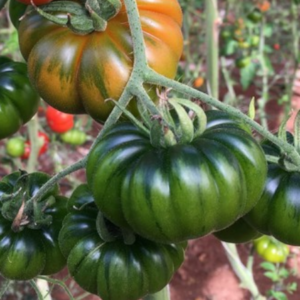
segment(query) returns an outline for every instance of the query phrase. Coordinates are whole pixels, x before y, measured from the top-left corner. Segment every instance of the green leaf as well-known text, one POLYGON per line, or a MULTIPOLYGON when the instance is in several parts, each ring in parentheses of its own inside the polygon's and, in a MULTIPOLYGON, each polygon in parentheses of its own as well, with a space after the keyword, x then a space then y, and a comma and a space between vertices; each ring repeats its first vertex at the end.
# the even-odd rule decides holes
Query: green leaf
POLYGON ((284 268, 280 268, 279 273, 278 271, 278 275, 282 278, 286 278, 289 277, 290 274, 288 270, 284 268))
POLYGON ((241 78, 241 84, 244 90, 248 88, 251 84, 252 83, 254 78, 256 74, 257 65, 255 63, 251 62, 245 67, 240 70, 241 78))
POLYGON ((263 58, 262 57, 264 63, 268 70, 270 75, 274 75, 274 71, 272 63, 268 56, 264 55, 263 58))
POLYGON ((280 281, 279 280, 280 278, 276 272, 268 271, 264 273, 265 276, 270 279, 274 282, 280 281))
POLYGON ((276 271, 276 267, 275 264, 274 264, 270 262, 264 262, 260 264, 260 265, 263 269, 272 271, 276 271))
POLYGON ((297 286, 298 286, 296 282, 291 282, 293 283, 287 284, 286 289, 289 293, 292 293, 297 290, 297 286))
POLYGON ((248 110, 248 115, 253 121, 255 118, 255 98, 253 97, 250 102, 248 110))
POLYGON ((273 33, 273 29, 272 25, 268 24, 265 24, 263 30, 264 36, 267 37, 271 37, 273 33))
POLYGON ((278 291, 275 291, 271 290, 270 293, 270 295, 274 298, 278 300, 288 300, 287 296, 282 292, 278 291))
POLYGON ((221 51, 222 51, 222 55, 226 56, 230 56, 230 55, 234 54, 237 48, 238 44, 235 40, 228 40, 225 44, 221 51))

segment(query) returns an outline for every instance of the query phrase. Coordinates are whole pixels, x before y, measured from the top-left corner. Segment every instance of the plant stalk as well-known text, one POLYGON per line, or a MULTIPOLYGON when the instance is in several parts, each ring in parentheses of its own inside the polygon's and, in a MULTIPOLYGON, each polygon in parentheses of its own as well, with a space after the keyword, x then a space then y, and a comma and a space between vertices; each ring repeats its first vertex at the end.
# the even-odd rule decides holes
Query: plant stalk
POLYGON ((222 245, 225 251, 227 257, 235 273, 238 277, 240 281, 243 288, 247 288, 250 292, 254 300, 266 300, 266 298, 260 294, 260 293, 256 284, 253 277, 253 272, 246 267, 241 261, 235 244, 222 242, 222 245))
POLYGON ((169 300, 170 298, 169 290, 169 286, 166 286, 165 288, 158 292, 157 293, 148 295, 143 298, 143 300, 169 300))
POLYGON ((206 0, 205 5, 206 3, 206 40, 207 62, 207 74, 208 90, 211 96, 218 99, 219 97, 219 41, 218 43, 219 35, 219 26, 218 7, 217 0, 206 0))

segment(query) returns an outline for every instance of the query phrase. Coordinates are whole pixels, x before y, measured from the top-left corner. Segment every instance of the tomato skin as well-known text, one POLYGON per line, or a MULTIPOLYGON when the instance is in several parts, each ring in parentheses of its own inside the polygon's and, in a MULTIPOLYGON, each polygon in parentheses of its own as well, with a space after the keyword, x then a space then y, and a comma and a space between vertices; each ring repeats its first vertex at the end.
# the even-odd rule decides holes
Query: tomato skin
POLYGON ((233 243, 237 244, 242 243, 246 243, 261 236, 262 234, 260 233, 251 226, 242 218, 240 218, 234 223, 228 227, 220 231, 214 233, 214 236, 221 240, 229 243, 233 243))
POLYGON ((23 155, 25 148, 24 141, 23 139, 19 137, 15 137, 8 140, 6 144, 6 153, 11 156, 14 157, 19 157, 23 155))
MULTIPOLYGON (((40 275, 48 275, 53 274, 61 270, 66 264, 66 260, 60 250, 58 243, 58 234, 61 227, 63 219, 67 212, 66 207, 67 202, 65 198, 58 195, 58 186, 53 186, 40 201, 46 200, 50 196, 55 197, 55 203, 48 206, 45 210, 45 215, 51 216, 53 221, 50 226, 44 226, 37 228, 26 226, 21 230, 16 232, 12 228, 12 220, 4 218, 3 214, 0 214, 0 274, 8 279, 15 280, 28 280, 40 275)), ((20 186, 18 184, 18 180, 20 176, 20 172, 15 172, 4 177, 0 182, 0 195, 16 192, 20 186)), ((50 179, 49 175, 39 172, 29 174, 28 193, 28 197, 32 197, 46 181, 50 179)))
POLYGON ((112 128, 110 132, 96 145, 90 153, 87 165, 87 181, 92 192, 96 203, 105 216, 116 225, 129 228, 138 234, 148 239, 160 242, 176 242, 202 236, 227 227, 248 211, 255 205, 261 194, 266 174, 266 161, 261 148, 255 140, 242 129, 245 125, 240 125, 226 113, 210 111, 206 112, 208 120, 207 128, 202 135, 190 143, 159 149, 151 145, 149 137, 143 134, 134 126, 126 123, 121 123, 112 128))
POLYGON ((281 263, 285 262, 289 253, 289 247, 283 243, 280 242, 271 237, 267 236, 263 236, 253 241, 253 244, 256 251, 263 259, 269 262, 276 263, 281 263))
MULTIPOLYGON (((299 185, 300 177, 300 172, 292 171, 288 171, 279 164, 275 163, 268 163, 268 172, 263 194, 257 204, 245 217, 247 221, 256 229, 264 234, 272 236, 284 243, 291 245, 300 245, 300 197, 299 199, 300 189, 299 185)), ((279 158, 281 156, 280 151, 277 146, 265 140, 262 144, 265 153, 279 158)), ((293 143, 293 135, 287 132, 287 136, 290 143, 293 143)))
POLYGON ((263 16, 262 12, 258 9, 255 9, 251 12, 250 12, 248 16, 246 17, 250 20, 255 24, 259 23, 260 22, 261 22, 263 16))
POLYGON ((39 103, 39 97, 33 88, 27 76, 27 69, 26 64, 12 61, 8 62, 6 57, 5 59, 0 59, 0 120, 0 139, 5 138, 17 132, 23 124, 27 123, 34 115, 37 111, 39 103))
POLYGON ((68 258, 68 268, 71 275, 78 284, 85 290, 91 293, 99 295, 101 299, 118 300, 125 300, 138 299, 149 293, 154 293, 162 289, 170 280, 174 273, 179 267, 184 259, 184 252, 186 243, 176 244, 160 244, 149 241, 137 236, 135 242, 130 245, 125 245, 122 239, 117 238, 114 242, 104 242, 100 237, 97 231, 96 224, 97 215, 99 211, 94 202, 91 193, 88 189, 87 185, 84 184, 77 187, 69 200, 71 204, 69 205, 70 213, 65 217, 62 228, 59 235, 59 241, 62 251, 68 258))
POLYGON ((87 138, 86 133, 78 129, 73 129, 66 132, 61 135, 61 139, 66 143, 73 145, 81 145, 85 143, 87 138))
POLYGON ((50 106, 48 106, 46 110, 46 120, 48 125, 51 129, 54 132, 59 133, 63 133, 73 128, 74 124, 74 116, 72 115, 61 112, 50 106))
MULTIPOLYGON (((33 3, 37 6, 49 3, 53 1, 54 0, 33 0, 33 3)), ((31 5, 31 0, 16 0, 19 2, 27 5, 31 5)))
MULTIPOLYGON (((103 32, 94 32, 87 35, 76 35, 68 28, 56 25, 35 12, 31 13, 21 21, 19 28, 19 35, 20 49, 24 57, 28 62, 28 72, 32 82, 43 99, 53 107, 65 113, 77 114, 86 113, 90 115, 99 122, 105 122, 113 107, 113 103, 104 101, 109 98, 119 99, 130 76, 134 60, 130 32, 125 11, 125 4, 113 19, 109 20, 107 30, 103 32), (68 53, 68 60, 65 59, 65 53, 68 53)), ((177 0, 138 0, 137 4, 140 11, 140 17, 144 33, 148 63, 155 71, 169 78, 175 78, 178 63, 183 47, 183 41, 181 29, 182 13, 177 0)), ((133 103, 129 108, 133 111, 137 111, 133 103)), ((150 95, 156 95, 154 87, 150 95)))

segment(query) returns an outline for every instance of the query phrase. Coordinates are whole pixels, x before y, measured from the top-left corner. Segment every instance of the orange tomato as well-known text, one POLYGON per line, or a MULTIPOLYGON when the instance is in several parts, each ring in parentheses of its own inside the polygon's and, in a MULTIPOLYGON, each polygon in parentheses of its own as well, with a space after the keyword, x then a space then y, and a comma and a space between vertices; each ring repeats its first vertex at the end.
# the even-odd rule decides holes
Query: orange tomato
POLYGON ((265 12, 269 10, 271 5, 272 4, 268 1, 263 1, 257 4, 257 8, 262 12, 265 12))
POLYGON ((203 85, 204 81, 204 78, 200 76, 198 77, 194 80, 193 85, 195 88, 199 88, 203 85))

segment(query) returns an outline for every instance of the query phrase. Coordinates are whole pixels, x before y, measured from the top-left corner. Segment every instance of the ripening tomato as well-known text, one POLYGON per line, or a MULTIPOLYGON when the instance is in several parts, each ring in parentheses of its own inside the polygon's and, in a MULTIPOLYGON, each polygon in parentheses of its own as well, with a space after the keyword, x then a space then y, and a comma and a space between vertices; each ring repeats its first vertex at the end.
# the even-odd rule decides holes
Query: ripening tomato
MULTIPOLYGON (((48 149, 49 144, 50 140, 47 134, 43 132, 39 131, 41 132, 38 132, 39 143, 40 147, 38 155, 39 156, 45 153, 48 149)), ((31 144, 29 140, 28 140, 25 142, 25 146, 23 155, 20 157, 23 159, 28 159, 30 155, 31 148, 31 144)))
MULTIPOLYGON (((99 122, 104 122, 115 105, 111 101, 107 102, 107 98, 119 99, 130 77, 134 61, 132 39, 123 0, 122 6, 118 14, 108 21, 106 31, 94 31, 85 35, 75 34, 70 28, 54 24, 34 11, 21 20, 18 30, 20 47, 22 54, 28 63, 28 73, 31 80, 41 97, 49 104, 59 110, 67 113, 78 114, 86 113, 99 122)), ((182 21, 182 13, 178 0, 137 0, 146 50, 146 56, 149 66, 157 72, 169 78, 175 77, 179 60, 182 52, 183 42, 181 27, 182 21)), ((68 18, 69 12, 59 12, 61 18, 68 18)), ((128 108, 134 112, 138 112, 134 102, 128 108)), ((154 86, 149 92, 156 99, 156 90, 154 86)), ((83 9, 77 1, 72 0, 77 8, 83 9)))
POLYGON ((74 116, 70 114, 67 114, 57 110, 54 108, 50 106, 48 106, 46 110, 46 120, 48 125, 51 129, 54 132, 59 133, 63 133, 73 128, 74 124, 74 116))

